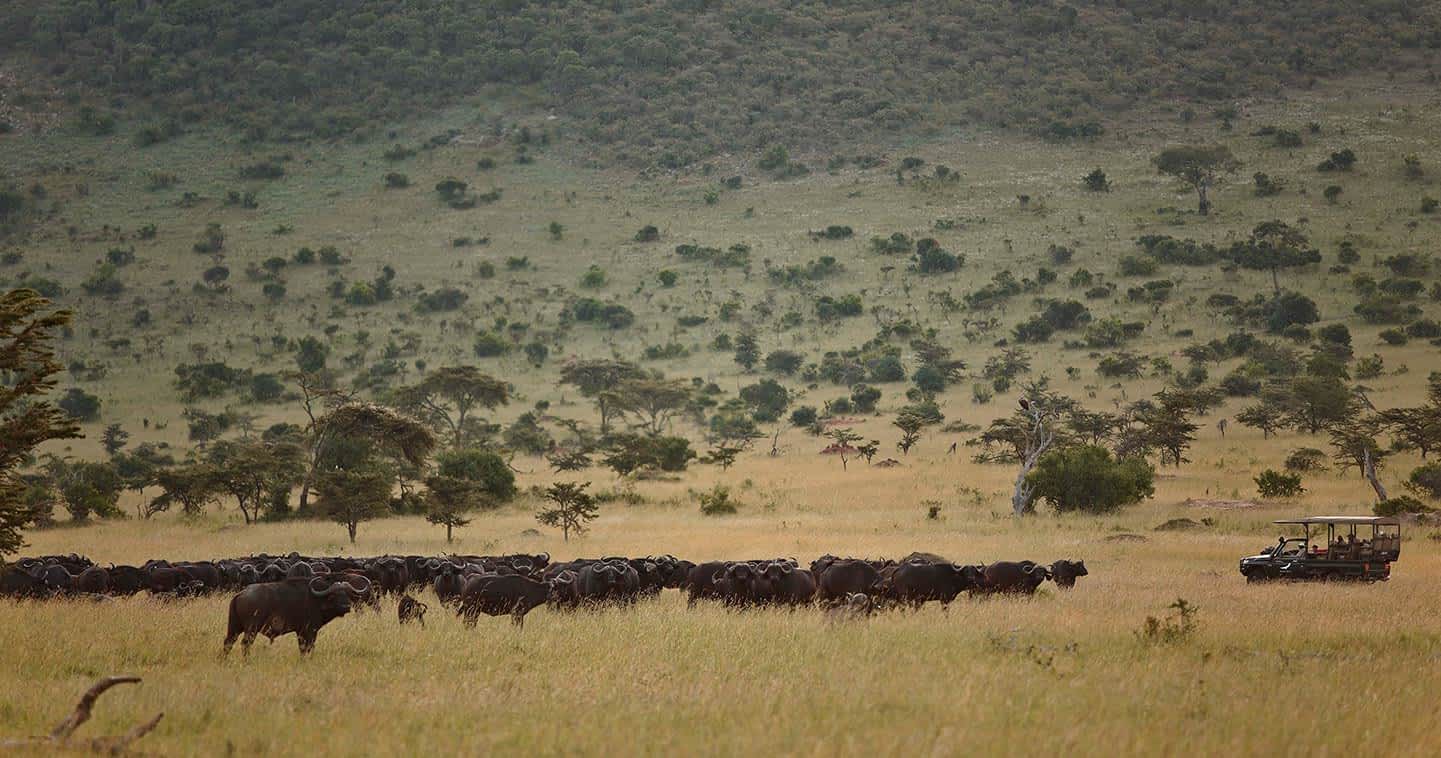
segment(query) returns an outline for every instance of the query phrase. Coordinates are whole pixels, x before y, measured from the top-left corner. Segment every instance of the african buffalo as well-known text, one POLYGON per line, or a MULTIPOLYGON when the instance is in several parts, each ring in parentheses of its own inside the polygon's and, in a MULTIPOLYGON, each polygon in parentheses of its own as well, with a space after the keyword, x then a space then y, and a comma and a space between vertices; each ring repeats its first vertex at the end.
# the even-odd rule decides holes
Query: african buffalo
POLYGON ((474 626, 481 613, 492 616, 511 615, 513 623, 518 627, 523 627, 524 616, 531 610, 545 603, 552 596, 552 588, 562 580, 541 581, 518 575, 483 574, 474 576, 467 580, 461 597, 458 613, 468 626, 474 626))
POLYGON ((984 570, 984 580, 980 590, 990 593, 1033 594, 1042 582, 1051 577, 1047 568, 1030 561, 1020 562, 998 562, 987 565, 984 570))
POLYGON ((774 602, 794 606, 809 603, 813 600, 817 590, 815 578, 809 570, 797 568, 789 562, 775 561, 764 566, 762 573, 770 585, 771 598, 774 602))
POLYGON ((451 604, 458 601, 465 584, 465 578, 458 572, 455 564, 449 561, 444 561, 431 570, 437 572, 431 585, 442 606, 451 604))
POLYGON ((272 641, 277 637, 292 633, 297 636, 300 651, 303 655, 313 650, 318 631, 329 622, 350 612, 353 602, 369 594, 371 583, 365 577, 342 575, 316 577, 250 585, 238 593, 230 601, 227 633, 223 648, 227 654, 243 633, 242 652, 247 655, 256 635, 262 634, 272 641))
POLYGON ((1064 589, 1071 589, 1075 584, 1077 577, 1088 576, 1088 571, 1083 561, 1059 560, 1050 565, 1050 571, 1057 586, 1064 589))
POLYGON ((106 594, 110 588, 110 581, 109 572, 104 568, 93 566, 86 569, 74 578, 73 584, 75 591, 93 594, 106 594))
POLYGON ((17 564, 9 567, 0 573, 0 596, 19 598, 38 597, 45 594, 44 583, 36 576, 17 564))
POLYGON ((868 561, 853 559, 838 559, 826 564, 823 572, 816 575, 819 600, 823 602, 840 602, 850 593, 877 594, 880 588, 881 576, 877 568, 868 561))
POLYGON ((772 593, 771 582, 764 577, 759 569, 752 562, 731 562, 716 572, 712 578, 715 596, 721 599, 728 605, 745 605, 766 602, 772 593))
POLYGON ((127 596, 136 594, 146 588, 146 578, 144 572, 137 567, 128 565, 113 565, 108 569, 110 589, 111 594, 127 596))
POLYGON ((589 603, 598 603, 615 601, 630 602, 635 600, 640 588, 639 572, 623 560, 613 561, 608 560, 590 564, 578 570, 574 584, 581 601, 589 603))
POLYGON ((405 624, 412 620, 417 621, 423 629, 425 625, 424 616, 428 609, 427 605, 407 594, 400 597, 397 608, 399 624, 405 624))
POLYGON ((886 594, 898 602, 909 604, 918 609, 926 601, 937 600, 945 608, 962 592, 979 587, 984 580, 982 569, 975 566, 961 566, 949 563, 917 563, 907 562, 899 565, 892 574, 886 594))

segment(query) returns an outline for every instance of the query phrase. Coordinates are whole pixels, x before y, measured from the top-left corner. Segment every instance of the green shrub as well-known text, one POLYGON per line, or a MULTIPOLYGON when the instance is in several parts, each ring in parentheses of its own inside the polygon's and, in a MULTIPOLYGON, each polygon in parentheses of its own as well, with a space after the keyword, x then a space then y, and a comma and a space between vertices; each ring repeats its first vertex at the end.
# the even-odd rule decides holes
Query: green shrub
POLYGON ((1135 458, 1114 459, 1108 449, 1098 446, 1082 445, 1054 450, 1044 455, 1025 480, 1033 489, 1033 497, 1046 502, 1059 512, 1109 513, 1127 505, 1137 503, 1154 495, 1154 468, 1144 460, 1135 458))
POLYGON ((1378 502, 1373 508, 1374 516, 1391 517, 1406 515, 1430 513, 1434 510, 1412 496, 1402 495, 1378 502))
POLYGON ((57 402, 58 407, 79 421, 87 422, 96 420, 100 416, 101 401, 98 397, 79 388, 70 388, 57 402))
POLYGON ((696 492, 692 493, 699 503, 700 512, 707 516, 732 515, 736 513, 740 504, 736 500, 732 499, 730 489, 725 486, 717 484, 709 492, 696 492))
POLYGON ((1278 472, 1273 469, 1267 469, 1254 478, 1260 497, 1268 499, 1297 497, 1305 491, 1299 474, 1290 474, 1278 472))
POLYGON ((498 357, 508 354, 512 348, 512 344, 500 335, 487 330, 479 333, 474 342, 473 349, 476 356, 480 358, 498 357))
POLYGON ((1408 489, 1424 497, 1435 499, 1441 499, 1441 463, 1435 462, 1428 462, 1412 470, 1405 485, 1408 489))

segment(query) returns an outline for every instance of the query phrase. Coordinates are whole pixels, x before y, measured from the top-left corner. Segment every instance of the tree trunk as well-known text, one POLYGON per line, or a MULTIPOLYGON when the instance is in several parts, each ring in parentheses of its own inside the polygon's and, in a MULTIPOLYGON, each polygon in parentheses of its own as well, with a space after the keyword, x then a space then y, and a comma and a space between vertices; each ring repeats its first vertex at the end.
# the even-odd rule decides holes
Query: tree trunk
POLYGON ((1209 215, 1210 203, 1207 194, 1207 188, 1205 184, 1201 183, 1196 186, 1199 201, 1198 206, 1198 211, 1199 215, 1205 216, 1209 215))
POLYGON ((1368 448, 1363 453, 1363 471, 1364 475, 1369 481, 1371 485, 1376 492, 1379 500, 1383 501, 1389 499, 1387 492, 1376 474, 1375 463, 1368 448))
POLYGON ((357 523, 355 522, 349 522, 347 526, 348 533, 351 544, 354 545, 356 541, 357 523))
POLYGON ((447 543, 453 543, 453 524, 446 524, 447 532, 447 543))

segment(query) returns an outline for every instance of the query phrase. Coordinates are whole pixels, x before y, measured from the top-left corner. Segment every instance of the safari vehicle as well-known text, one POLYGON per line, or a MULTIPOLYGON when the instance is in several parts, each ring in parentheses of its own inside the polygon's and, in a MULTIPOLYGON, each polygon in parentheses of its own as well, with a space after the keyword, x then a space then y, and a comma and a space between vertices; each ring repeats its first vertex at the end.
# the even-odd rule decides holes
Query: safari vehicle
POLYGON ((1304 536, 1279 538, 1277 545, 1265 549, 1259 554, 1241 559, 1239 569, 1248 582, 1279 580, 1337 580, 1384 581, 1390 577, 1391 564, 1400 557, 1400 522, 1397 518, 1364 516, 1313 516, 1299 519, 1274 521, 1279 525, 1303 527, 1304 536))

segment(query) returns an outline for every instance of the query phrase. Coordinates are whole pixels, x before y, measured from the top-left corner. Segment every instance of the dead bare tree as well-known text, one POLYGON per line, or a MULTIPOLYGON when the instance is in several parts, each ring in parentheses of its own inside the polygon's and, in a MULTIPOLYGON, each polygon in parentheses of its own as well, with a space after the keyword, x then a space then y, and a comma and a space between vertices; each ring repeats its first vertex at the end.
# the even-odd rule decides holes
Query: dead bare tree
POLYGON ((117 684, 141 682, 141 677, 119 676, 100 679, 85 692, 70 715, 60 722, 49 735, 0 741, 0 749, 46 748, 60 750, 90 752, 118 755, 127 752, 131 744, 155 729, 164 714, 160 713, 148 721, 137 725, 123 735, 88 738, 74 738, 74 732, 90 718, 93 707, 100 695, 117 684))
POLYGON ((1031 398, 1022 397, 1019 402, 1021 415, 1028 421, 1020 452, 1020 466, 1014 486, 1012 502, 1013 514, 1019 517, 1032 511, 1034 487, 1026 480, 1029 474, 1056 440, 1056 423, 1059 413, 1058 403, 1045 402, 1044 393, 1030 391, 1031 398))

